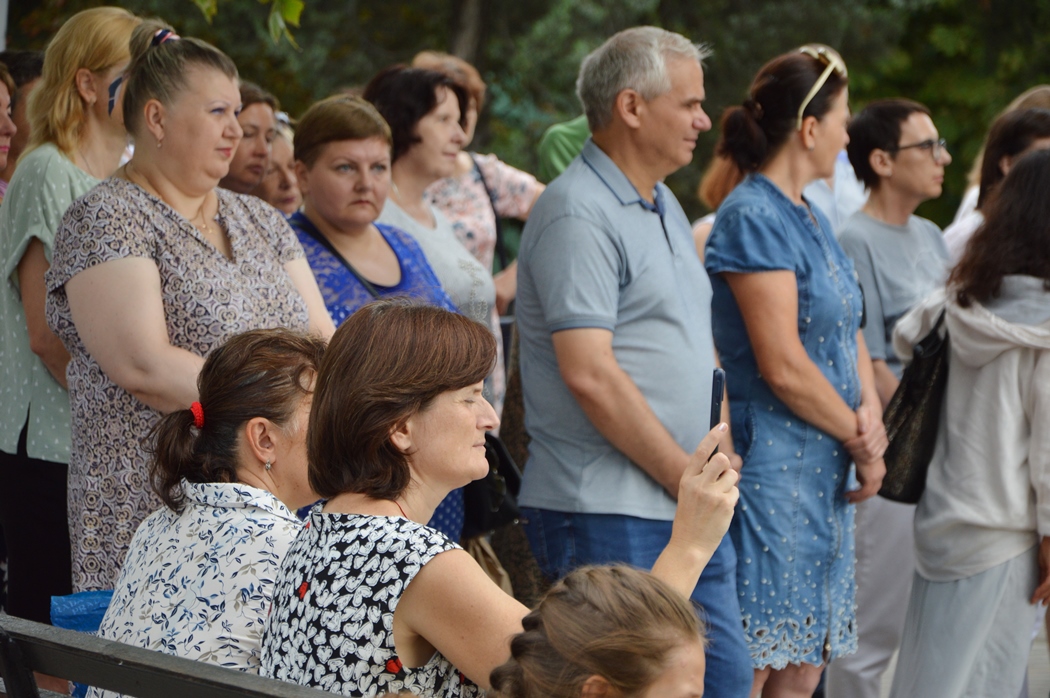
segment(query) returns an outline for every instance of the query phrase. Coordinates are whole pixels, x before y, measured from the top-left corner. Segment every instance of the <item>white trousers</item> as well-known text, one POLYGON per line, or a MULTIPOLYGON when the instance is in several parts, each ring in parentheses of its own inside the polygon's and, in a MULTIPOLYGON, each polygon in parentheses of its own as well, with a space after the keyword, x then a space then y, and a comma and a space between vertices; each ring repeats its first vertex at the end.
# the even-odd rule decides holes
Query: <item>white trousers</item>
POLYGON ((1018 695, 1025 679, 1031 643, 1032 620, 1037 608, 1029 602, 1038 578, 1037 545, 1017 557, 975 576, 950 582, 932 582, 915 573, 900 652, 890 698, 1004 698, 1018 695))

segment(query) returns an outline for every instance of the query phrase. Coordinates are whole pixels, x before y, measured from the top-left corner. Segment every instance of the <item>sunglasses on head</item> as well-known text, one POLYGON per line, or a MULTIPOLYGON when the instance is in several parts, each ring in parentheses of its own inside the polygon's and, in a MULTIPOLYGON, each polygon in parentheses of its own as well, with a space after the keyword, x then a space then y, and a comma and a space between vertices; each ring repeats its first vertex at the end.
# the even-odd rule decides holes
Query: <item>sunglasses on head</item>
POLYGON ((801 130, 804 111, 812 100, 827 81, 833 72, 845 80, 848 76, 847 68, 839 55, 833 50, 825 46, 805 46, 799 49, 799 53, 809 56, 825 64, 826 67, 806 96, 799 107, 797 115, 796 130, 801 130))

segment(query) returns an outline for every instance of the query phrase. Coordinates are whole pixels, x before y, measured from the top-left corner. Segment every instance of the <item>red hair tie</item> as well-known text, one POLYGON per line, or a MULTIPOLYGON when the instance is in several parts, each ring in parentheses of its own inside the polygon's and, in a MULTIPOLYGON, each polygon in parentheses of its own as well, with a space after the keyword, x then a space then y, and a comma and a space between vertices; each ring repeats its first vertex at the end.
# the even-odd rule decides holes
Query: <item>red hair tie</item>
POLYGON ((194 424, 198 429, 202 429, 204 425, 204 413, 203 408, 200 402, 195 401, 190 405, 190 410, 193 416, 194 424))

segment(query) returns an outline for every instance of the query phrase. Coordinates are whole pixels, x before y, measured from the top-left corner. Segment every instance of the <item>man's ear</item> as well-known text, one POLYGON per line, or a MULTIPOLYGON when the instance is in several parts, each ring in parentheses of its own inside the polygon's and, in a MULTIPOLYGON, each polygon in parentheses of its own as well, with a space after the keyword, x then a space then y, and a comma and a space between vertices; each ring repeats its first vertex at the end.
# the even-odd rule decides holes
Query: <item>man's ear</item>
POLYGON ((596 675, 592 675, 586 679, 581 688, 581 698, 613 698, 615 692, 607 680, 603 677, 596 675))
POLYGON ((894 160, 888 152, 882 149, 876 148, 871 151, 868 157, 869 165, 876 175, 883 178, 892 176, 894 168, 894 160))
POLYGON ((640 128, 641 124, 640 114, 645 109, 645 101, 637 91, 628 88, 620 91, 617 95, 614 101, 613 110, 629 128, 640 128))

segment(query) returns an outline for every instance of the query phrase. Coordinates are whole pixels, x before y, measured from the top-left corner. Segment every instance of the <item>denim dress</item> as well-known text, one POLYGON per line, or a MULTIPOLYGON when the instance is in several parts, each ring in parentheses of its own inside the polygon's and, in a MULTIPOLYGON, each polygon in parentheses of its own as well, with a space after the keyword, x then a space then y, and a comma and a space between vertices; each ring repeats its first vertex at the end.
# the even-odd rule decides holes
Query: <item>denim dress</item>
POLYGON ((797 333, 809 356, 848 405, 855 410, 861 401, 856 338, 862 314, 862 299, 853 266, 833 236, 826 218, 818 209, 792 203, 767 177, 752 174, 739 185, 720 207, 706 248, 705 263, 713 284, 713 335, 726 373, 735 448, 743 456, 739 502, 730 533, 738 554, 737 587, 746 636, 755 668, 783 669, 788 663, 818 664, 855 651, 853 509, 844 496, 851 473, 851 458, 840 441, 800 419, 776 396, 760 374, 739 307, 721 272, 748 273, 788 270, 795 273, 798 291, 797 333))

